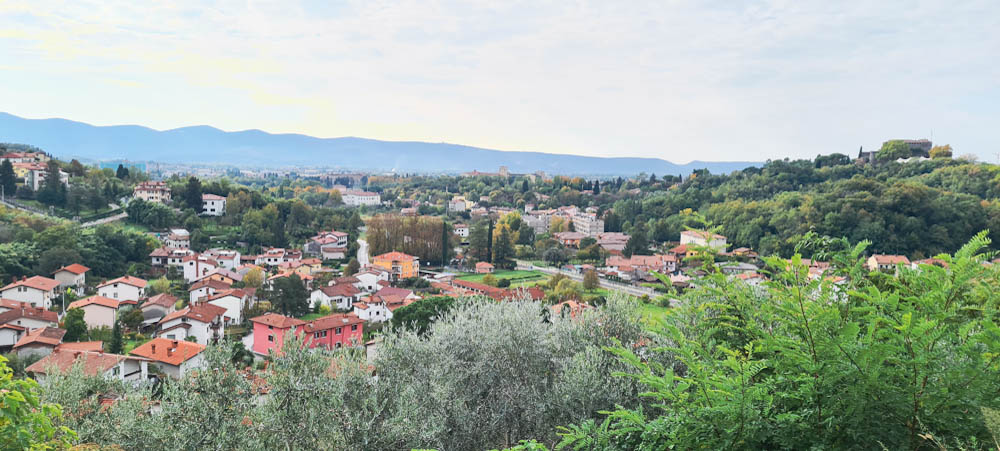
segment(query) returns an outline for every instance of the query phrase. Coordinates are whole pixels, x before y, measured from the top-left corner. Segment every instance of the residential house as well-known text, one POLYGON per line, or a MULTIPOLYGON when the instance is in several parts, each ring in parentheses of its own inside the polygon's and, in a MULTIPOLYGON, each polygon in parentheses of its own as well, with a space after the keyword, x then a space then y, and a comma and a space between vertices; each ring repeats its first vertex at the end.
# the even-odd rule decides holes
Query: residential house
POLYGON ((184 278, 185 282, 192 283, 204 277, 211 272, 219 268, 220 264, 214 259, 206 255, 198 254, 193 254, 182 259, 184 278))
POLYGON ((189 293, 189 302, 194 303, 203 298, 211 296, 221 291, 231 289, 231 285, 217 280, 209 279, 201 279, 190 286, 188 291, 189 293))
POLYGON ((353 284, 360 290, 372 293, 379 289, 379 282, 388 282, 390 279, 390 273, 387 271, 380 268, 371 267, 352 276, 358 281, 353 284))
POLYGON ((390 252, 372 257, 371 264, 374 266, 389 272, 392 281, 415 277, 419 276, 419 258, 400 252, 390 252))
POLYGON ((239 273, 222 268, 218 268, 211 271, 202 277, 196 280, 196 282, 206 280, 213 280, 224 283, 228 285, 232 285, 243 280, 243 275, 239 274, 239 273))
POLYGON ((86 376, 102 376, 106 378, 127 382, 139 382, 146 381, 148 377, 148 360, 144 358, 112 354, 101 352, 55 349, 52 353, 24 369, 28 373, 33 374, 36 380, 43 383, 48 371, 54 369, 59 372, 66 372, 72 369, 77 362, 82 362, 83 371, 86 376))
POLYGON ((223 216, 225 213, 226 203, 226 199, 225 197, 213 194, 202 194, 202 201, 203 205, 201 214, 209 216, 223 216))
POLYGON ((342 247, 346 247, 348 245, 349 235, 348 233, 334 230, 322 231, 311 238, 305 247, 306 252, 312 255, 316 255, 318 253, 320 245, 324 245, 331 244, 342 247))
POLYGON ((183 249, 162 247, 155 250, 149 254, 151 261, 151 265, 154 267, 179 266, 183 265, 184 258, 196 254, 191 249, 183 249))
POLYGON ((468 238, 470 232, 468 224, 460 224, 462 223, 453 225, 454 233, 460 237, 464 239, 468 238))
POLYGON ((69 304, 67 310, 78 308, 84 311, 84 320, 90 329, 103 327, 113 328, 117 317, 117 314, 122 305, 121 301, 98 295, 96 295, 75 301, 69 304))
POLYGON ((176 297, 166 293, 163 293, 150 297, 143 303, 139 307, 143 314, 143 329, 156 324, 166 315, 174 311, 178 300, 176 297))
MULTIPOLYGON (((43 164, 28 163, 31 167, 28 167, 28 175, 24 180, 26 185, 32 188, 33 191, 39 191, 44 185, 45 181, 48 177, 49 173, 47 165, 43 164)), ((59 180, 61 184, 68 187, 69 185, 69 174, 61 169, 59 171, 59 180)))
POLYGON ((133 198, 137 199, 141 199, 148 202, 164 203, 165 204, 171 202, 171 191, 165 182, 159 181, 148 181, 137 184, 133 191, 133 198))
POLYGON ((26 303, 19 302, 14 305, 14 301, 4 300, 6 307, 12 307, 0 314, 0 349, 9 349, 16 344, 25 333, 34 329, 46 327, 58 327, 58 314, 54 312, 26 303))
POLYGON ((318 305, 326 305, 332 309, 347 310, 351 309, 353 304, 359 300, 360 290, 350 283, 339 283, 331 286, 324 286, 312 291, 310 298, 310 306, 315 309, 318 305))
POLYGON ((205 300, 207 303, 226 309, 224 316, 228 319, 229 324, 240 324, 243 319, 243 309, 248 299, 248 293, 241 289, 225 289, 208 296, 205 300))
POLYGON ((647 272, 654 271, 662 273, 673 273, 677 271, 679 259, 674 255, 668 254, 658 254, 650 256, 634 255, 629 258, 614 256, 608 257, 605 261, 605 267, 609 270, 619 273, 640 272, 647 272))
POLYGON ((204 254, 216 261, 219 267, 227 270, 234 271, 241 265, 241 255, 240 251, 215 248, 206 251, 204 254))
POLYGON ((603 249, 610 252, 618 251, 619 252, 623 251, 630 237, 629 235, 617 232, 606 232, 597 234, 597 244, 603 249))
POLYGON ((711 248, 718 252, 724 252, 727 246, 727 237, 701 230, 686 230, 681 232, 680 237, 680 244, 690 247, 706 247, 711 248))
POLYGON ((353 304, 353 311, 356 315, 364 320, 372 322, 381 322, 386 321, 392 318, 392 311, 416 301, 421 298, 409 290, 400 288, 388 287, 383 287, 375 293, 369 296, 361 298, 359 301, 353 304))
POLYGON ((288 317, 274 313, 269 313, 250 319, 253 324, 253 343, 252 352, 259 355, 266 356, 272 351, 279 352, 284 342, 285 335, 290 332, 294 332, 300 329, 307 322, 297 319, 288 317))
POLYGON ((576 232, 556 232, 553 236, 559 243, 565 246, 575 248, 579 248, 581 240, 588 237, 584 233, 576 232))
POLYGON ((16 280, 12 283, 0 288, 0 298, 29 303, 35 306, 47 309, 51 307, 53 299, 56 295, 55 291, 60 285, 59 281, 40 276, 34 276, 29 278, 22 277, 20 280, 16 280))
POLYGON ((137 301, 145 297, 145 290, 147 285, 147 281, 133 276, 124 276, 100 284, 97 288, 98 295, 108 298, 123 301, 137 301))
POLYGON ((303 325, 304 339, 310 348, 321 348, 330 349, 361 346, 363 334, 364 321, 351 312, 346 314, 333 314, 313 320, 303 325))
POLYGON ((254 263, 258 265, 276 266, 289 261, 300 260, 302 257, 301 252, 288 250, 281 248, 269 248, 262 254, 255 257, 254 263))
POLYGON ((494 265, 487 262, 478 262, 475 266, 475 273, 480 274, 490 274, 494 272, 494 265))
POLYGON ((202 352, 206 348, 205 344, 162 338, 157 337, 132 350, 130 354, 147 359, 158 369, 169 377, 176 379, 183 377, 188 371, 201 367, 203 362, 202 352))
POLYGON ((163 317, 158 324, 158 330, 155 336, 170 339, 184 340, 192 336, 198 343, 207 344, 217 340, 224 336, 225 324, 224 315, 227 309, 206 303, 197 303, 175 312, 170 313, 163 317))
POLYGON ((78 296, 83 294, 86 286, 86 273, 91 269, 80 264, 73 264, 59 268, 53 274, 54 279, 58 281, 60 290, 72 290, 78 296))
POLYGON ((178 249, 186 249, 190 248, 190 241, 191 237, 189 232, 184 229, 172 229, 168 234, 163 237, 163 242, 166 247, 178 249))
POLYGON ((875 254, 868 258, 866 262, 866 267, 871 271, 893 272, 897 270, 897 265, 902 265, 909 266, 911 263, 906 256, 898 255, 893 255, 875 254))
POLYGON ((467 202, 463 196, 454 196, 449 202, 447 208, 448 212, 464 212, 468 210, 471 205, 471 202, 467 202))
POLYGON ((13 351, 16 352, 19 357, 24 358, 31 356, 44 356, 50 354, 61 342, 66 330, 55 327, 42 327, 26 332, 17 342, 13 347, 13 351))

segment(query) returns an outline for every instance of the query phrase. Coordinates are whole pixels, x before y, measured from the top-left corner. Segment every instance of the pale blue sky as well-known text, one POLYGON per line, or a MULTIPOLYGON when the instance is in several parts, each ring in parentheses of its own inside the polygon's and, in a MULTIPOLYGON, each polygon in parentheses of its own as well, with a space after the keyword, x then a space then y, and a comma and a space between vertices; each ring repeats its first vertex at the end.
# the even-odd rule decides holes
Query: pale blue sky
POLYGON ((872 148, 889 138, 927 138, 996 162, 1000 144, 1000 1, 983 1, 673 1, 454 1, 150 2, 6 0, 0 6, 0 110, 30 118, 61 117, 102 125, 132 123, 163 129, 206 123, 229 131, 256 128, 273 132, 299 132, 323 137, 356 136, 390 140, 443 141, 491 148, 605 156, 651 156, 678 162, 693 160, 757 160, 872 148))

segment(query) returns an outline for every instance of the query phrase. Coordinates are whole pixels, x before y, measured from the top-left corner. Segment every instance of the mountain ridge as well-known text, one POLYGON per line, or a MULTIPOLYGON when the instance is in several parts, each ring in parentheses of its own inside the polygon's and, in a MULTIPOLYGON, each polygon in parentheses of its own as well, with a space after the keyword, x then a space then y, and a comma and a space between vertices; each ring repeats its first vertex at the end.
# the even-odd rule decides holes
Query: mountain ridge
POLYGON ((707 169, 714 173, 725 173, 761 164, 747 161, 721 162, 692 161, 685 164, 676 164, 659 158, 641 157, 597 157, 528 151, 496 150, 458 144, 417 141, 385 141, 353 136, 323 138, 297 133, 272 133, 257 129, 225 131, 209 125, 196 125, 160 130, 136 124, 98 126, 63 118, 29 119, 0 111, 0 142, 18 142, 37 146, 61 158, 78 158, 97 161, 120 159, 174 163, 224 164, 247 167, 284 166, 312 166, 349 169, 394 170, 409 172, 439 172, 494 171, 501 165, 516 173, 542 171, 555 174, 591 174, 624 175, 641 173, 687 174, 696 169, 707 169))

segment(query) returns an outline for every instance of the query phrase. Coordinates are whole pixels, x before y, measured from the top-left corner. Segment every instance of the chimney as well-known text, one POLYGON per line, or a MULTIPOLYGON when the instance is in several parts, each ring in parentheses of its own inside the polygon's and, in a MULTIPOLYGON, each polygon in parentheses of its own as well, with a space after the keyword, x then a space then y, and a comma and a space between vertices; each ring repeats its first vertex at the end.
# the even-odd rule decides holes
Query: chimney
POLYGON ((171 345, 172 348, 176 348, 177 347, 179 343, 178 340, 172 340, 171 345))
POLYGON ((172 348, 168 348, 167 351, 167 355, 168 357, 172 356, 174 349, 172 348))
POLYGON ((155 352, 156 347, 155 343, 151 345, 151 351, 154 355, 156 351, 155 352))

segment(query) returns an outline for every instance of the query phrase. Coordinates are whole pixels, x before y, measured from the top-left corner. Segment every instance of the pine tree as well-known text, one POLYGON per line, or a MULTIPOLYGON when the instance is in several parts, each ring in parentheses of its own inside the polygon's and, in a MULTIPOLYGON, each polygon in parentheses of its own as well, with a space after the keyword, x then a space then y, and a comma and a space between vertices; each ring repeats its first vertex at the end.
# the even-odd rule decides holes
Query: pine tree
POLYGON ((113 327, 111 340, 109 344, 108 352, 112 354, 118 354, 122 353, 123 349, 123 338, 122 333, 121 326, 119 321, 115 321, 113 327))
POLYGON ((202 188, 200 180, 198 178, 191 176, 188 180, 185 187, 184 199, 187 206, 197 212, 201 211, 203 206, 202 195, 202 188))
POLYGON ((17 186, 16 179, 12 164, 9 160, 4 160, 0 166, 0 188, 1 186, 5 197, 13 197, 16 191, 17 186))
POLYGON ((493 247, 493 237, 494 223, 492 218, 489 218, 488 221, 487 242, 486 255, 487 261, 492 263, 493 247))

